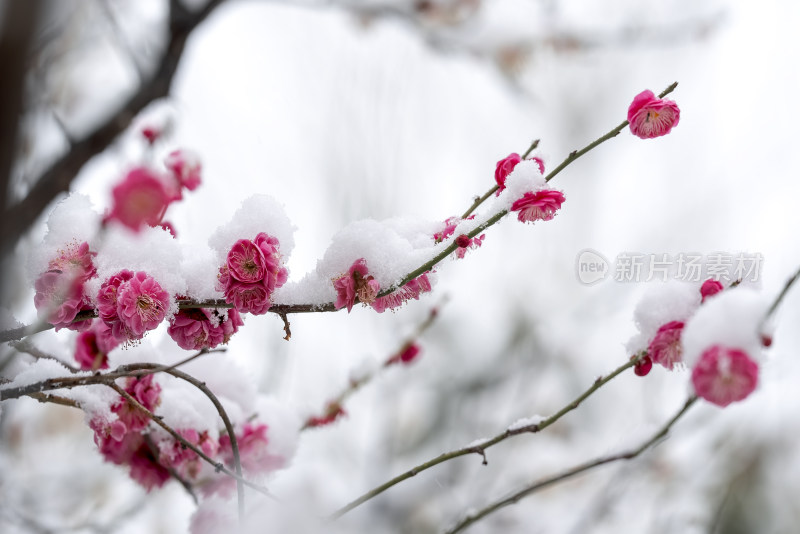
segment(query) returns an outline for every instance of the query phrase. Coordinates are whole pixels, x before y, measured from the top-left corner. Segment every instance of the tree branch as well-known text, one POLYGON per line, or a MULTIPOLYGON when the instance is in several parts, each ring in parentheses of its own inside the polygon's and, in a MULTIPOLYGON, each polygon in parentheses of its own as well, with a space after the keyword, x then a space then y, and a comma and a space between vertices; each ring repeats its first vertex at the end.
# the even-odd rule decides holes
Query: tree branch
POLYGON ((54 162, 35 183, 25 198, 4 211, 2 223, 4 238, 0 254, 5 255, 22 235, 35 221, 45 207, 59 194, 68 190, 71 183, 83 166, 95 156, 107 149, 116 138, 127 129, 137 114, 153 101, 168 95, 188 38, 193 30, 224 0, 211 0, 200 10, 193 13, 184 8, 178 0, 170 0, 170 38, 163 55, 151 79, 142 85, 127 101, 100 126, 83 139, 73 144, 70 150, 54 162))
POLYGON ((516 427, 510 427, 494 437, 483 441, 475 445, 471 445, 442 454, 401 474, 373 489, 331 514, 330 519, 337 519, 357 507, 387 490, 393 486, 430 468, 452 459, 471 454, 480 454, 486 464, 485 450, 513 436, 528 433, 538 433, 553 424, 566 414, 578 408, 582 402, 607 383, 627 369, 634 366, 642 355, 628 361, 604 377, 598 377, 589 388, 570 403, 553 415, 538 423, 516 427))
POLYGON ((452 527, 446 530, 446 534, 454 534, 463 530, 472 524, 503 507, 517 502, 530 494, 577 475, 603 465, 621 460, 630 460, 637 457, 666 436, 672 427, 689 409, 697 400, 697 396, 692 396, 685 403, 679 411, 660 429, 650 438, 635 449, 609 456, 604 457, 584 463, 562 473, 531 484, 511 494, 507 497, 497 501, 476 512, 469 514, 452 527))

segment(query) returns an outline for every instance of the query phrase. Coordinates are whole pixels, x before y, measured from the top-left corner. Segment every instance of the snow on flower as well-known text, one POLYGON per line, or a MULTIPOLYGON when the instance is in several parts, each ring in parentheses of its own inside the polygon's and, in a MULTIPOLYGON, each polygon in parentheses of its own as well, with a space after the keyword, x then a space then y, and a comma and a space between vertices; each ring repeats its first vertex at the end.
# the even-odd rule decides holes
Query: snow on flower
POLYGON ((259 314, 266 313, 271 306, 272 293, 286 282, 288 275, 287 270, 282 266, 278 239, 261 232, 252 240, 241 239, 234 243, 227 256, 226 263, 219 270, 219 289, 224 292, 226 302, 233 304, 238 311, 259 314))
MULTIPOLYGON (((495 178, 498 188, 497 194, 499 195, 506 187, 506 179, 514 170, 517 165, 522 161, 521 157, 516 153, 512 153, 508 156, 496 163, 495 178)), ((543 175, 545 169, 543 160, 537 156, 526 160, 534 162, 538 168, 539 173, 543 175)))
POLYGON ((648 355, 652 362, 659 364, 672 371, 675 364, 681 363, 682 359, 682 355, 681 334, 684 327, 684 323, 679 321, 672 321, 665 324, 658 329, 648 348, 648 355))
POLYGON ((514 211, 518 212, 518 220, 521 222, 534 222, 538 220, 548 221, 553 219, 556 213, 560 208, 565 199, 564 195, 560 191, 552 190, 540 190, 535 192, 527 192, 523 196, 512 204, 510 211, 514 211))
POLYGON ((113 204, 111 211, 105 221, 115 220, 135 232, 139 232, 143 225, 155 226, 159 224, 171 199, 160 178, 150 169, 143 167, 137 167, 128 172, 123 181, 112 189, 113 204))
POLYGON ((205 348, 213 348, 221 344, 227 343, 232 335, 238 331, 238 327, 244 325, 239 312, 234 308, 227 311, 227 315, 216 309, 187 309, 181 310, 173 317, 168 328, 168 333, 179 346, 186 350, 199 350, 205 348))
MULTIPOLYGON (((452 235, 453 235, 456 227, 461 220, 461 218, 453 216, 444 221, 444 228, 441 230, 433 234, 434 242, 439 243, 443 241, 452 235)), ((474 215, 469 217, 474 219, 474 215)))
POLYGON ((695 284, 672 280, 665 283, 654 284, 648 288, 637 305, 634 312, 634 322, 639 332, 630 339, 626 346, 628 354, 637 354, 644 350, 647 350, 659 330, 665 325, 674 321, 686 323, 700 306, 701 296, 695 284))
POLYGON ((57 255, 48 261, 48 270, 40 275, 34 283, 35 290, 34 303, 40 317, 55 326, 57 330, 63 327, 79 331, 87 329, 92 324, 90 320, 73 322, 79 311, 91 311, 92 307, 83 285, 97 274, 92 259, 96 254, 90 251, 87 241, 80 244, 73 242, 63 248, 59 249, 57 255))
POLYGON ((636 96, 629 107, 627 118, 632 133, 638 137, 644 139, 654 138, 668 134, 672 128, 678 125, 680 117, 680 111, 678 106, 674 101, 657 98, 651 90, 645 90, 636 96))
POLYGON ((691 380, 697 395, 702 398, 721 407, 725 407, 731 403, 745 399, 756 389, 758 382, 758 364, 751 359, 746 352, 737 348, 732 348, 719 345, 713 345, 702 353, 698 362, 692 372, 691 380))

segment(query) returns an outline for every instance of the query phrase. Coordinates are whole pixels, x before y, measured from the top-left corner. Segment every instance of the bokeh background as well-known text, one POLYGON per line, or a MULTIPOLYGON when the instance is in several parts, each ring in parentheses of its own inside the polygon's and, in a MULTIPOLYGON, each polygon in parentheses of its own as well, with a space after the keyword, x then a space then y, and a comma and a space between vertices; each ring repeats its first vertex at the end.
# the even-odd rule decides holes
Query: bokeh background
MULTIPOLYGON (((202 244, 252 193, 267 193, 280 200, 297 228, 289 278, 297 280, 315 267, 336 232, 356 219, 404 216, 436 222, 461 213, 492 185, 495 162, 541 138, 538 154, 552 169, 566 156, 623 121, 632 97, 647 87, 658 93, 675 80, 682 121, 668 137, 643 141, 625 132, 568 167, 553 182, 568 198, 555 220, 530 226, 509 218, 488 230, 483 246, 462 260, 442 263, 435 292, 392 313, 376 314, 368 309, 291 317, 293 339, 284 342, 282 321, 273 315, 251 318, 223 355, 249 371, 261 390, 304 417, 317 413, 346 386, 352 373, 386 359, 437 306, 439 318, 418 340, 424 351, 416 364, 383 373, 347 400, 346 417, 329 427, 303 432, 293 464, 269 481, 272 492, 311 515, 324 515, 395 475, 443 452, 498 433, 519 418, 552 414, 629 357, 623 345, 635 333, 632 312, 647 283, 580 284, 575 272, 576 255, 588 247, 612 258, 621 253, 761 253, 761 291, 774 296, 800 265, 796 118, 792 100, 799 92, 800 6, 795 2, 578 0, 303 1, 229 0, 217 8, 190 37, 168 100, 154 102, 114 144, 84 167, 70 189, 89 195, 99 210, 109 205, 109 191, 127 166, 145 157, 137 130, 144 124, 172 124, 166 148, 187 147, 200 153, 205 184, 167 214, 184 242, 202 244)), ((616 463, 524 499, 472 526, 469 532, 789 533, 800 523, 800 448, 800 367, 797 356, 800 297, 795 289, 784 301, 759 390, 744 402, 721 409, 703 403, 691 411, 656 448, 631 462, 616 463)), ((453 460, 400 484, 340 520, 343 532, 434 533, 513 489, 586 460, 636 446, 664 423, 689 395, 688 371, 656 369, 644 379, 625 373, 543 434, 517 437, 487 451, 488 466, 477 456, 453 460)), ((118 468, 102 463, 80 414, 26 400, 4 405, 0 427, 0 530, 7 532, 184 532, 195 507, 177 484, 147 496, 118 468)), ((146 78, 166 39, 167 1, 53 1, 43 25, 24 145, 16 175, 33 176, 75 139, 89 131, 146 78)), ((7 276, 22 276, 24 250, 42 241, 43 218, 18 245, 7 276)), ((20 288, 7 305, 22 322, 33 321, 32 290, 20 288)), ((147 337, 154 351, 170 339, 159 330, 147 337)), ((22 197, 31 183, 18 179, 14 192, 22 197)), ((69 346, 69 333, 44 342, 69 346)))

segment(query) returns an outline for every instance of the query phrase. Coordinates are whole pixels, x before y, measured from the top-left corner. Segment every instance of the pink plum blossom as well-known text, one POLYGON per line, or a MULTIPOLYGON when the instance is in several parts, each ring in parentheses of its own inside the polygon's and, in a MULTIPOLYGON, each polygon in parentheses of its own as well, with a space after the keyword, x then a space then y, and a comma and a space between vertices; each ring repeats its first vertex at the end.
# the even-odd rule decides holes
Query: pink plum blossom
POLYGON ((140 133, 147 140, 148 144, 152 145, 161 137, 163 133, 163 129, 157 126, 153 125, 146 125, 141 128, 140 133))
POLYGON ((387 366, 395 364, 408 364, 417 359, 421 351, 420 346, 416 343, 410 343, 399 352, 387 360, 385 364, 387 366))
MULTIPOLYGON (((505 182, 509 174, 513 171, 517 164, 522 161, 521 157, 517 153, 513 153, 496 163, 495 180, 498 186, 497 195, 506 188, 505 182)), ((539 168, 540 173, 543 174, 545 169, 543 160, 538 157, 532 157, 531 160, 535 162, 539 168)))
POLYGON ((164 163, 167 168, 178 183, 180 187, 193 191, 201 184, 201 171, 202 167, 197 155, 188 150, 175 150, 167 156, 164 163))
POLYGON ((236 242, 228 253, 226 265, 231 276, 240 282, 249 283, 260 281, 263 279, 266 272, 266 260, 262 251, 254 242, 246 239, 241 239, 236 242))
POLYGON ((702 298, 701 302, 704 303, 706 299, 720 292, 724 289, 723 285, 719 281, 711 279, 707 279, 701 286, 700 291, 702 298))
POLYGON ((355 298, 366 305, 371 305, 375 300, 380 290, 380 285, 374 277, 368 274, 368 267, 364 258, 360 258, 353 263, 347 273, 333 279, 333 283, 334 287, 337 292, 337 299, 335 304, 336 310, 346 306, 349 313, 355 302, 355 298))
POLYGON ((455 251, 455 254, 458 259, 463 259, 467 251, 467 250, 479 248, 482 244, 483 239, 485 238, 485 234, 482 234, 474 238, 470 238, 466 235, 462 233, 456 240, 457 247, 455 251))
POLYGON ((265 313, 270 309, 272 293, 287 281, 288 271, 282 266, 278 239, 261 231, 254 240, 240 239, 233 246, 227 255, 226 264, 219 269, 218 288, 225 293, 226 302, 233 304, 238 311, 259 314, 265 313))
POLYGON ((130 468, 129 473, 130 477, 144 487, 148 492, 155 488, 160 488, 169 480, 171 476, 168 470, 160 464, 147 443, 143 441, 139 448, 135 451, 129 461, 130 468))
POLYGON ((565 199, 564 195, 560 191, 552 190, 541 190, 534 192, 527 192, 524 196, 513 203, 510 210, 518 212, 518 220, 521 222, 534 222, 538 220, 548 221, 553 219, 556 213, 560 208, 565 199))
POLYGON ((70 326, 78 313, 84 307, 83 294, 83 283, 59 271, 46 271, 35 281, 35 286, 34 304, 41 318, 54 326, 58 329, 70 326))
MULTIPOLYGON (((159 460, 164 466, 173 468, 183 478, 187 480, 193 480, 197 478, 203 465, 203 460, 193 451, 177 440, 171 438, 160 442, 159 447, 159 460)), ((217 455, 219 448, 218 441, 209 437, 207 431, 199 432, 193 428, 177 430, 178 434, 187 441, 200 449, 203 453, 212 458, 217 455)))
POLYGON ((434 233, 433 237, 435 243, 439 243, 443 241, 452 235, 453 235, 456 227, 461 220, 461 218, 457 217, 449 217, 444 223, 445 226, 444 229, 438 232, 434 233))
POLYGON ((144 224, 155 226, 159 224, 169 203, 172 199, 166 190, 162 182, 154 172, 144 167, 136 167, 129 172, 120 184, 112 189, 113 205, 110 214, 106 217, 106 221, 115 220, 134 231, 138 232, 144 224))
POLYGON ((632 133, 638 137, 644 139, 654 138, 668 134, 672 128, 678 125, 680 117, 680 111, 678 106, 674 101, 657 98, 651 90, 645 90, 636 96, 629 107, 627 118, 632 133))
MULTIPOLYGON (((129 378, 124 389, 128 393, 138 402, 144 407, 153 412, 160 402, 161 387, 154 380, 154 375, 146 375, 140 378, 136 377, 129 378)), ((121 397, 112 407, 112 411, 118 415, 119 419, 125 426, 129 432, 138 432, 146 428, 149 423, 147 415, 134 405, 130 404, 125 398, 121 397)))
POLYGON ((723 408, 733 402, 742 400, 751 394, 756 388, 758 381, 758 365, 742 350, 718 345, 714 345, 702 353, 698 362, 692 372, 692 381, 695 391, 700 397, 723 408))
POLYGON ((76 341, 75 359, 82 370, 89 370, 108 369, 107 354, 118 345, 120 341, 114 336, 110 327, 103 320, 91 321, 91 327, 87 330, 79 334, 76 341))
POLYGON ((393 309, 400 306, 408 300, 413 299, 417 300, 422 293, 431 291, 431 285, 426 273, 410 281, 396 290, 382 297, 375 298, 371 305, 378 313, 382 313, 387 309, 393 309))
POLYGON ((96 269, 93 264, 93 258, 97 253, 90 251, 88 242, 82 242, 81 244, 73 243, 59 251, 59 256, 49 261, 48 266, 48 271, 59 271, 72 277, 80 282, 84 282, 96 276, 96 269))
POLYGON ((682 357, 683 351, 681 341, 681 335, 684 327, 684 323, 679 321, 672 321, 661 326, 656 333, 648 348, 648 355, 653 362, 661 365, 670 370, 672 370, 675 364, 682 362, 682 357))
POLYGON ((169 294, 162 288, 154 278, 142 271, 138 271, 127 281, 120 285, 117 295, 117 314, 120 322, 131 339, 141 339, 145 332, 156 328, 164 319, 170 304, 169 294))
POLYGON ((243 323, 240 315, 236 308, 227 311, 227 316, 223 317, 216 309, 188 309, 180 310, 169 323, 168 332, 180 347, 186 350, 199 350, 205 348, 213 348, 223 343, 227 343, 231 337, 243 323))

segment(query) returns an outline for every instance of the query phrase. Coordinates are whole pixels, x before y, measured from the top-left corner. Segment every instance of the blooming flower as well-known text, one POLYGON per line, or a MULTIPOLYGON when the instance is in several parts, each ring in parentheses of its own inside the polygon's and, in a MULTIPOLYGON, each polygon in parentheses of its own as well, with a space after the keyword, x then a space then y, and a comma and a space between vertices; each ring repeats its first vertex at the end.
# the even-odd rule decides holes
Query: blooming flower
POLYGON ((712 279, 708 279, 701 285, 700 291, 702 299, 703 304, 709 296, 710 297, 720 292, 724 289, 723 285, 718 281, 712 279))
MULTIPOLYGON (((498 188, 497 195, 506 188, 505 183, 507 177, 522 160, 518 153, 513 153, 496 163, 495 178, 498 188)), ((529 158, 536 162, 541 173, 544 174, 544 163, 542 159, 537 157, 529 158)))
POLYGON ((113 334, 111 328, 102 320, 91 321, 91 327, 78 335, 76 342, 75 359, 82 370, 95 370, 108 368, 107 356, 110 351, 117 346, 120 342, 113 334))
POLYGON ((335 304, 336 310, 346 306, 349 313, 357 299, 368 306, 374 302, 380 290, 380 285, 374 277, 368 274, 368 269, 365 258, 360 258, 354 262, 346 274, 341 275, 333 280, 333 285, 337 292, 337 299, 335 304))
POLYGON ((561 192, 554 190, 541 190, 534 192, 527 192, 524 196, 513 203, 510 210, 518 212, 518 220, 521 222, 534 222, 538 220, 548 221, 553 219, 557 211, 565 200, 564 196, 561 192))
POLYGON ((222 343, 227 343, 230 337, 244 324, 239 313, 236 308, 228 310, 226 317, 221 316, 216 309, 188 309, 180 310, 171 321, 168 330, 169 335, 173 338, 180 347, 186 350, 199 350, 205 348, 213 348, 222 343))
POLYGON ((435 243, 439 243, 446 239, 454 233, 456 227, 461 220, 459 217, 450 217, 444 222, 445 228, 439 232, 434 233, 433 237, 435 243))
POLYGON ((127 281, 120 285, 117 295, 117 315, 130 339, 140 339, 146 331, 156 328, 165 317, 169 306, 169 294, 163 290, 156 280, 142 271, 138 271, 127 281))
POLYGON ((120 184, 112 189, 113 205, 110 214, 106 217, 106 221, 115 220, 137 233, 144 224, 152 226, 158 225, 171 199, 160 179, 150 170, 144 167, 136 167, 129 172, 120 184))
POLYGON ((679 321, 672 321, 661 326, 656 333, 648 348, 648 355, 653 362, 661 365, 670 370, 672 370, 675 364, 682 362, 682 354, 681 335, 684 327, 684 323, 679 321))
MULTIPOLYGON (((153 412, 160 402, 161 387, 154 380, 154 375, 146 375, 140 378, 136 377, 129 378, 124 389, 128 393, 138 402, 150 411, 153 412)), ((135 406, 130 404, 125 398, 121 397, 112 407, 112 411, 118 415, 119 419, 125 426, 128 432, 138 432, 146 428, 150 421, 145 413, 135 406)))
MULTIPOLYGON (((159 443, 159 460, 164 466, 174 468, 181 477, 187 480, 197 479, 203 465, 203 460, 193 451, 175 439, 167 439, 159 443)), ((178 434, 190 443, 196 446, 209 457, 215 457, 219 450, 218 441, 209 437, 206 431, 198 433, 195 429, 188 428, 177 430, 178 434)))
POLYGON ((724 407, 733 402, 742 400, 751 394, 756 388, 758 381, 758 365, 742 350, 718 345, 714 345, 703 352, 693 371, 691 379, 696 393, 700 397, 719 406, 724 407))
POLYGON ((422 293, 431 291, 431 285, 426 273, 410 281, 396 290, 382 297, 375 298, 371 305, 376 312, 381 313, 387 309, 393 309, 400 306, 408 300, 413 299, 417 300, 422 293))
POLYGON ((627 120, 630 124, 630 129, 633 134, 643 139, 654 138, 668 134, 672 128, 678 125, 680 115, 680 111, 676 103, 670 100, 657 98, 651 90, 645 90, 635 97, 628 110, 627 120))
POLYGON ((225 293, 226 302, 233 304, 238 311, 259 314, 265 313, 270 309, 272 293, 286 282, 289 272, 282 266, 278 239, 261 231, 254 240, 240 239, 233 246, 227 255, 226 264, 220 268, 217 287, 225 293))
POLYGON ((40 318, 53 325, 58 329, 71 326, 72 322, 84 305, 83 298, 83 284, 77 279, 58 271, 46 271, 35 281, 35 288, 34 303, 40 318))

